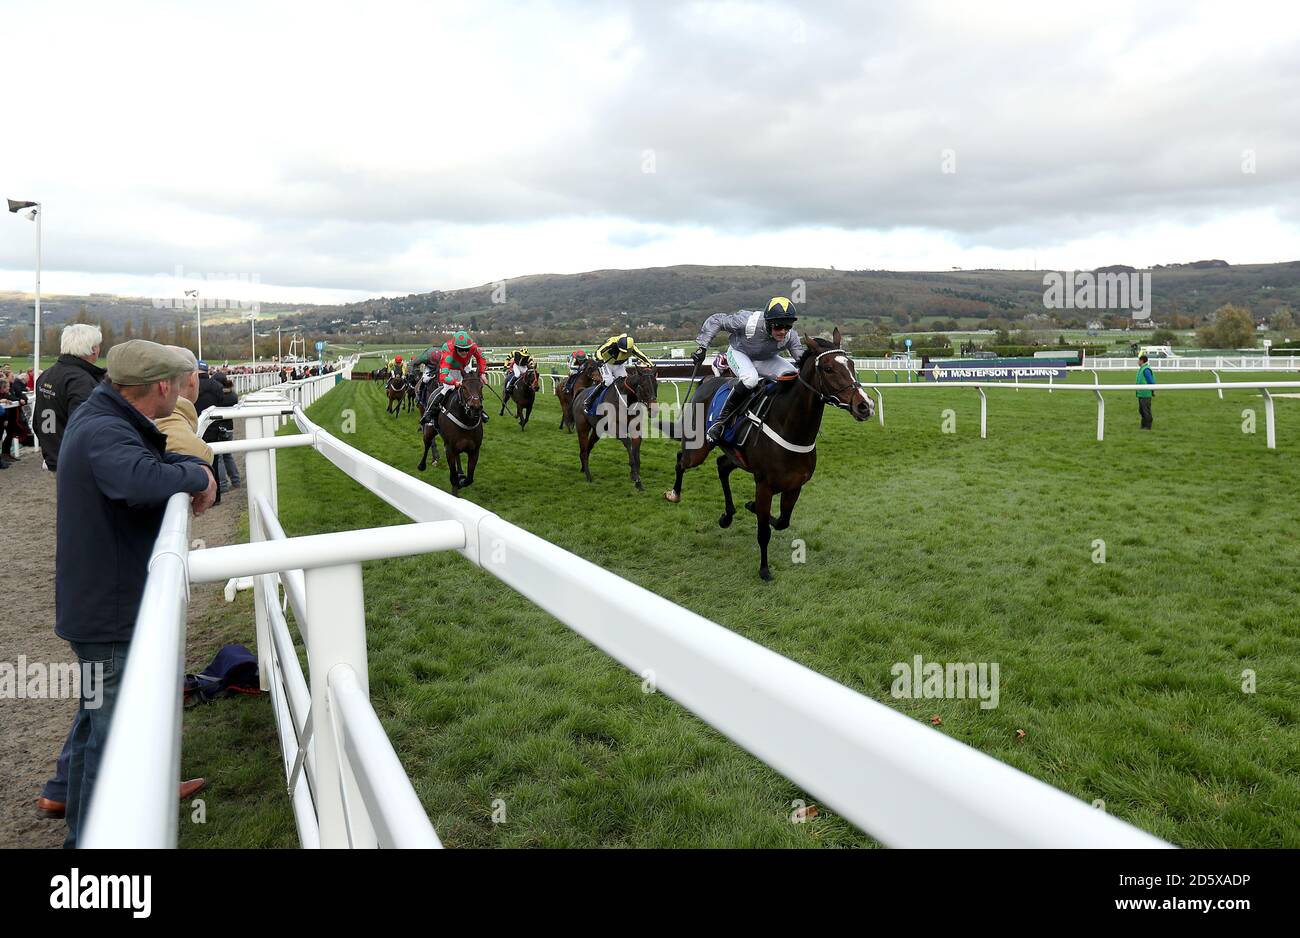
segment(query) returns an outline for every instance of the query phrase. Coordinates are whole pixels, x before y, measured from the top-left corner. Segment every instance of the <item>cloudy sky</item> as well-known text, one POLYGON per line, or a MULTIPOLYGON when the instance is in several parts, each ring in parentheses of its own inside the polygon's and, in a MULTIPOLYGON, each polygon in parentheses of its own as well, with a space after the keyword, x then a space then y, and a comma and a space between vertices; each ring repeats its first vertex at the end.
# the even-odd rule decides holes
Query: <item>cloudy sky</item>
MULTIPOLYGON (((946 270, 955 267, 1072 268, 1221 257, 1236 263, 1300 259, 1300 7, 1293 3, 806 2, 634 3, 278 2, 0 2, 0 101, 6 118, 0 155, 0 197, 43 201, 45 291, 174 295, 178 270, 190 281, 234 276, 204 294, 322 302, 460 287, 526 274, 695 263, 946 270)), ((0 291, 31 289, 35 226, 8 213, 0 217, 0 291)))

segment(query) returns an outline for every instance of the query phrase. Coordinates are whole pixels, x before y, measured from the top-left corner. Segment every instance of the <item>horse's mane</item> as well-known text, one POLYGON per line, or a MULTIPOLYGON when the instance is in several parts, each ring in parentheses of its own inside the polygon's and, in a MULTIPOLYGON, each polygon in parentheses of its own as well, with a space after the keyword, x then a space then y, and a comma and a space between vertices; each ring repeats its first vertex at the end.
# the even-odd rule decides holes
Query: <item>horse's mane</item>
MULTIPOLYGON (((805 345, 803 352, 795 364, 797 368, 801 370, 808 360, 815 355, 811 345, 805 345)), ((806 337, 816 342, 822 347, 822 351, 838 347, 832 338, 826 337, 806 337)), ((790 382, 791 386, 798 382, 790 382)))

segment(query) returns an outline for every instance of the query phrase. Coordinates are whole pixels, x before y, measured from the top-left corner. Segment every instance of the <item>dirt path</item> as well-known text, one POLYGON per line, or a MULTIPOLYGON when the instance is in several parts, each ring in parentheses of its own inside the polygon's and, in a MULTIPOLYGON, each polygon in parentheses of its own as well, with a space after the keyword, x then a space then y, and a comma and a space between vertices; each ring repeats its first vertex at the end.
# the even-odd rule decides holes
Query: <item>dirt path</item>
MULTIPOLYGON (((5 551, 7 601, 0 622, 0 661, 16 666, 21 655, 29 662, 76 663, 68 644, 53 634, 54 592, 55 477, 44 470, 37 452, 26 449, 22 458, 0 473, 0 525, 14 549, 5 551)), ((77 707, 76 699, 17 700, 0 698, 0 847, 60 847, 66 832, 63 822, 37 818, 33 804, 53 769, 77 707)), ((224 604, 223 583, 192 586, 187 641, 187 672, 203 669, 221 644, 211 625, 195 625, 215 618, 224 604)), ((224 495, 222 503, 191 522, 191 538, 202 538, 208 547, 237 542, 247 507, 244 488, 224 495)), ((242 456, 238 457, 241 477, 245 467, 242 456)))

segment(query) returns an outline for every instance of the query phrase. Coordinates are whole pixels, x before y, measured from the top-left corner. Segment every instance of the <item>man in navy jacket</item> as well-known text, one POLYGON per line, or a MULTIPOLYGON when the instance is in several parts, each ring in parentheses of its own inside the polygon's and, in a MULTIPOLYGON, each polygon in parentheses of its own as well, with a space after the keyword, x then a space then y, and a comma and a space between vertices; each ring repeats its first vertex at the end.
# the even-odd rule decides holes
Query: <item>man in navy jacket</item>
POLYGON ((87 818, 96 774, 103 754, 145 584, 148 564, 169 497, 189 492, 195 515, 207 510, 215 498, 215 479, 206 464, 196 458, 166 452, 166 437, 151 421, 171 414, 180 392, 180 377, 192 367, 186 358, 146 340, 131 340, 113 347, 107 357, 107 378, 74 413, 64 433, 58 458, 56 546, 56 634, 70 642, 82 668, 82 699, 70 738, 66 847, 74 847, 82 824, 87 818))

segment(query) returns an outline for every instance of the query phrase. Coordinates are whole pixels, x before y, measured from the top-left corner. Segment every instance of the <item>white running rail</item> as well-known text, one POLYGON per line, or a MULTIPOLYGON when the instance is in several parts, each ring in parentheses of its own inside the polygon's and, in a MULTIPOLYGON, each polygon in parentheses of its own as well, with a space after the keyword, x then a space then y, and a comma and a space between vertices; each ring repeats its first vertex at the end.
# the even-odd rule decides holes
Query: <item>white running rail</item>
POLYGON ((206 415, 242 419, 246 438, 251 543, 188 551, 185 496, 173 498, 159 541, 137 626, 140 653, 132 652, 84 843, 97 846, 174 846, 180 721, 179 686, 187 583, 253 574, 260 669, 279 728, 287 784, 303 846, 437 846, 437 838, 368 701, 362 561, 435 550, 453 550, 508 585, 631 670, 628 693, 640 693, 644 679, 853 823, 888 845, 963 847, 1160 847, 1162 841, 509 523, 470 501, 455 498, 348 445, 309 419, 300 407, 274 390, 248 396, 239 407, 206 415), (283 414, 290 414, 299 432, 292 437, 412 520, 409 525, 286 539, 276 516, 274 431, 283 414), (281 607, 291 608, 307 647, 308 675, 302 674, 281 607))

